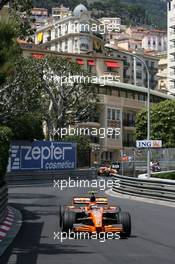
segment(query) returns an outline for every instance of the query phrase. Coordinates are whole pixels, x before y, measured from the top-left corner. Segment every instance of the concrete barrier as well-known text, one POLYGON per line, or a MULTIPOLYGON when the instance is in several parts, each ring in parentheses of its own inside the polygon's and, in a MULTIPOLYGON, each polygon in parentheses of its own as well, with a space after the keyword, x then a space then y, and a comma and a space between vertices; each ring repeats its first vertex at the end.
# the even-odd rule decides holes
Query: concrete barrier
POLYGON ((2 223, 6 216, 7 212, 8 195, 8 190, 6 184, 5 184, 1 186, 0 187, 0 224, 2 223))

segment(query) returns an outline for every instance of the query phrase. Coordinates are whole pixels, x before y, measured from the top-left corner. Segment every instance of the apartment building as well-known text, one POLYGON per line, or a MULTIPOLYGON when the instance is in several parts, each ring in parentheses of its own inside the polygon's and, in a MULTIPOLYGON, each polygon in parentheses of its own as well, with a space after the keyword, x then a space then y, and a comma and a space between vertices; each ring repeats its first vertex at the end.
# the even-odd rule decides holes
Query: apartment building
POLYGON ((139 49, 143 49, 147 51, 151 51, 162 52, 167 50, 167 32, 163 30, 155 29, 151 29, 139 27, 129 27, 124 30, 124 33, 121 29, 121 33, 113 33, 113 37, 110 39, 109 43, 114 45, 117 47, 128 50, 128 51, 133 50, 139 49))
MULTIPOLYGON (((143 87, 147 87, 147 74, 145 69, 143 63, 136 59, 136 69, 134 66, 134 55, 132 51, 127 51, 108 44, 104 46, 108 49, 108 55, 111 57, 116 58, 120 58, 124 60, 123 77, 124 83, 133 84, 143 87), (136 80, 134 80, 134 75, 136 76, 136 80), (135 72, 136 70, 136 74, 134 74, 135 72)), ((157 75, 158 71, 158 62, 159 60, 157 56, 153 56, 143 50, 139 50, 141 51, 137 51, 137 55, 143 60, 144 60, 148 67, 150 75, 150 85, 151 89, 156 90, 158 87, 158 79, 157 75)))
POLYGON ((168 67, 167 52, 163 52, 159 54, 158 55, 159 60, 158 65, 158 71, 157 75, 158 79, 158 91, 165 92, 163 93, 168 93, 168 67))
POLYGON ((64 18, 72 15, 72 11, 68 8, 64 7, 64 5, 59 6, 61 7, 53 7, 52 10, 52 17, 56 20, 62 19, 64 18))
POLYGON ((100 27, 101 23, 97 20, 91 17, 91 12, 89 12, 85 6, 80 4, 73 10, 72 14, 58 20, 54 20, 47 25, 38 29, 35 36, 35 44, 39 45, 43 48, 53 51, 61 52, 74 53, 86 53, 90 52, 103 53, 104 51, 104 40, 103 42, 104 29, 100 27), (103 31, 101 32, 101 28, 103 31))
POLYGON ((32 9, 31 14, 32 12, 32 17, 34 20, 34 26, 36 29, 43 26, 47 23, 48 17, 48 9, 44 8, 36 8, 36 7, 32 9))
MULTIPOLYGON (((38 49, 38 46, 29 46, 29 44, 23 44, 22 48, 24 56, 30 56, 36 59, 40 59, 50 55, 59 57, 63 56, 74 62, 78 63, 82 69, 87 71, 93 75, 91 76, 110 76, 117 77, 118 81, 106 81, 105 84, 100 81, 96 83, 96 88, 99 95, 101 110, 100 115, 90 122, 78 124, 80 127, 87 128, 104 128, 107 130, 108 126, 114 129, 120 129, 120 135, 113 135, 103 138, 99 138, 99 136, 95 136, 91 138, 92 145, 91 164, 95 162, 99 163, 104 160, 115 160, 120 157, 121 151, 132 152, 135 145, 135 139, 134 135, 135 131, 135 125, 136 115, 141 109, 147 105, 147 88, 141 86, 124 83, 124 77, 123 75, 126 59, 122 57, 127 55, 121 52, 119 53, 120 57, 110 56, 105 56, 101 54, 93 54, 95 55, 87 54, 61 53, 38 49)), ((157 103, 163 100, 170 99, 174 99, 174 97, 155 90, 151 90, 151 103, 157 103)))
POLYGON ((168 21, 168 87, 169 93, 175 94, 175 0, 168 0, 167 3, 168 21))

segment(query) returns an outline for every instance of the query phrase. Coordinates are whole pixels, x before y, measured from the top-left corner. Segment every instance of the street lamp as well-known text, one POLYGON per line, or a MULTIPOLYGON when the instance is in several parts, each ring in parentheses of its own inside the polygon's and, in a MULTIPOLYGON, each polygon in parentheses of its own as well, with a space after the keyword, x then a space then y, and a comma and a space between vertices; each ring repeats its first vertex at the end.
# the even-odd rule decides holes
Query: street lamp
MULTIPOLYGON (((147 91, 148 89, 147 96, 147 140, 150 140, 150 75, 148 67, 145 61, 137 55, 136 54, 135 50, 133 53, 133 57, 141 62, 144 66, 146 70, 147 74, 147 91)), ((147 175, 149 179, 150 176, 150 148, 148 148, 147 157, 147 175)), ((134 63, 134 77, 136 74, 136 63, 134 63)), ((135 79, 136 81, 136 78, 135 79)))

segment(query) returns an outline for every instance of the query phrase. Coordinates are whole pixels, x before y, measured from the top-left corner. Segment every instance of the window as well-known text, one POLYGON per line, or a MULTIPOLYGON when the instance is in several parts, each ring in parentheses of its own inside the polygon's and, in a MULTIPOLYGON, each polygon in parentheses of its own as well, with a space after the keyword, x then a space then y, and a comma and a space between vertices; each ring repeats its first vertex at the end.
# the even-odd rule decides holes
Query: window
POLYGON ((58 28, 56 28, 55 31, 55 38, 59 37, 58 36, 58 28))
POLYGON ((119 121, 120 119, 120 110, 118 109, 108 108, 107 115, 107 119, 113 121, 119 121))
POLYGON ((137 66, 142 66, 142 63, 141 62, 137 62, 137 66))
POLYGON ((151 68, 154 68, 154 62, 151 62, 151 68))
POLYGON ((68 40, 66 38, 65 43, 65 50, 69 49, 68 48, 68 40))
POLYGON ((62 29, 60 25, 58 28, 58 31, 60 37, 62 34, 62 30, 60 29, 62 29))
POLYGON ((146 96, 143 94, 138 94, 138 100, 141 101, 146 101, 146 96))
POLYGON ((67 23, 65 26, 65 34, 69 33, 68 32, 69 25, 67 23))
POLYGON ((75 39, 74 42, 75 49, 79 48, 78 47, 78 39, 75 39))
POLYGON ((168 2, 168 6, 170 12, 171 10, 171 2, 168 2))
POLYGON ((124 112, 124 118, 123 122, 124 126, 133 127, 135 127, 136 113, 134 112, 124 112))
POLYGON ((138 72, 137 70, 136 77, 138 79, 142 79, 142 72, 138 72))
POLYGON ((60 41, 60 44, 59 51, 62 52, 62 41, 60 41))

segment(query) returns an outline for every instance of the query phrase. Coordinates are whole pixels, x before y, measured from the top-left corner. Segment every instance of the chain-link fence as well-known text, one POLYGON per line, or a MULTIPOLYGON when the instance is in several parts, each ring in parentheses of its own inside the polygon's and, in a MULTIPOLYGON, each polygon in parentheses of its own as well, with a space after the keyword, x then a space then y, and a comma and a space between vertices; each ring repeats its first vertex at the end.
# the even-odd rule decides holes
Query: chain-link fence
MULTIPOLYGON (((145 173, 147 170, 147 150, 145 149, 134 149, 130 150, 124 150, 124 154, 127 158, 127 161, 123 161, 121 164, 121 168, 120 173, 126 175, 132 176, 136 176, 140 173, 145 173)), ((154 163, 159 163, 161 171, 166 171, 175 170, 175 148, 163 148, 161 149, 151 149, 150 153, 151 157, 151 161, 154 163)))

